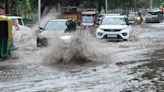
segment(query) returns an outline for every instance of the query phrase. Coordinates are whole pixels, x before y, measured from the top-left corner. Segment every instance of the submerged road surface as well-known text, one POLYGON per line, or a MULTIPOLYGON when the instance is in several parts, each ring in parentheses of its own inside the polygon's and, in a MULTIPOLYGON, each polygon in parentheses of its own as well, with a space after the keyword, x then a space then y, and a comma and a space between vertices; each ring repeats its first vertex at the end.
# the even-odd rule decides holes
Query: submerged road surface
MULTIPOLYGON (((2 62, 0 62, 0 91, 3 92, 164 92, 164 24, 147 24, 143 23, 142 25, 133 26, 134 33, 129 41, 113 42, 99 41, 101 40, 89 42, 88 43, 93 43, 96 48, 96 56, 92 62, 87 62, 80 64, 71 63, 71 64, 67 63, 53 64, 46 64, 47 62, 46 60, 41 58, 45 56, 53 49, 41 48, 34 48, 27 44, 26 45, 22 45, 19 49, 14 52, 15 57, 9 60, 5 60, 2 62)), ((53 53, 56 55, 58 53, 53 53)))

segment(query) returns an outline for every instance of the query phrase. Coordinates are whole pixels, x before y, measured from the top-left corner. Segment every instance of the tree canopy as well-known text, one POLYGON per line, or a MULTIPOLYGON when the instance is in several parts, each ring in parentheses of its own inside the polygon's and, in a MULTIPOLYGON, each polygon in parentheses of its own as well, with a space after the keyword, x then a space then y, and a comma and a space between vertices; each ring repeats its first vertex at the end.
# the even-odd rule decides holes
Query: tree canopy
MULTIPOLYGON (((5 9, 8 8, 9 13, 17 13, 22 15, 22 14, 26 15, 31 12, 36 12, 36 11, 38 7, 38 0, 0 0, 0 7, 5 8, 5 9)), ((86 8, 96 8, 105 7, 105 0, 41 0, 42 2, 42 10, 44 10, 44 8, 48 6, 49 7, 57 7, 60 3, 60 6, 76 6, 86 8)), ((150 0, 108 0, 108 9, 125 9, 144 8, 149 8, 150 4, 150 0)), ((153 6, 156 7, 160 7, 161 4, 164 3, 164 0, 152 0, 153 2, 153 6)))

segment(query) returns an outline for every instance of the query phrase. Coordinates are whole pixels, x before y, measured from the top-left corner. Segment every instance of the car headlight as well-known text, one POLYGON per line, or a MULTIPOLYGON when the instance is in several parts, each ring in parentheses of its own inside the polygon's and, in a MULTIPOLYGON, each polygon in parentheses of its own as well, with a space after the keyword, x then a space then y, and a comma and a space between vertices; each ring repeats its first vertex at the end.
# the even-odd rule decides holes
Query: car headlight
POLYGON ((65 35, 60 38, 63 40, 68 40, 72 38, 72 36, 70 35, 65 35))
POLYGON ((136 20, 140 20, 140 17, 135 17, 136 20))

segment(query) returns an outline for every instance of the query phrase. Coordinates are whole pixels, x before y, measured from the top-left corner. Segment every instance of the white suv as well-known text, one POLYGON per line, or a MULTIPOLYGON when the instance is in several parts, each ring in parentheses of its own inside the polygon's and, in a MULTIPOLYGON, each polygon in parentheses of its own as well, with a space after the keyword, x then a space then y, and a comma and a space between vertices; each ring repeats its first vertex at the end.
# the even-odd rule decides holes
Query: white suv
POLYGON ((127 17, 123 15, 106 15, 105 17, 104 15, 102 22, 98 28, 96 30, 96 37, 100 39, 119 39, 128 40, 129 37, 131 32, 132 32, 132 28, 131 25, 129 25, 127 17))

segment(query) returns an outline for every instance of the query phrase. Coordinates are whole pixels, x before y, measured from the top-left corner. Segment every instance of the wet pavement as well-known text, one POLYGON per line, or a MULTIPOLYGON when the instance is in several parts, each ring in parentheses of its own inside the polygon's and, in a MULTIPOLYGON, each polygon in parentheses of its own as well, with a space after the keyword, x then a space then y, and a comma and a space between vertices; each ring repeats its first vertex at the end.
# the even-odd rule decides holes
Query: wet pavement
POLYGON ((13 58, 8 60, 4 60, 0 65, 0 88, 1 92, 164 92, 164 31, 164 23, 147 24, 143 23, 142 25, 133 26, 133 32, 132 36, 129 41, 111 42, 102 41, 96 39, 86 43, 92 47, 97 49, 92 50, 92 52, 96 52, 96 56, 92 62, 87 62, 78 64, 70 63, 72 64, 67 63, 53 64, 46 64, 47 60, 41 58, 48 54, 50 49, 48 48, 37 48, 27 44, 21 45, 19 49, 14 52, 13 58))

